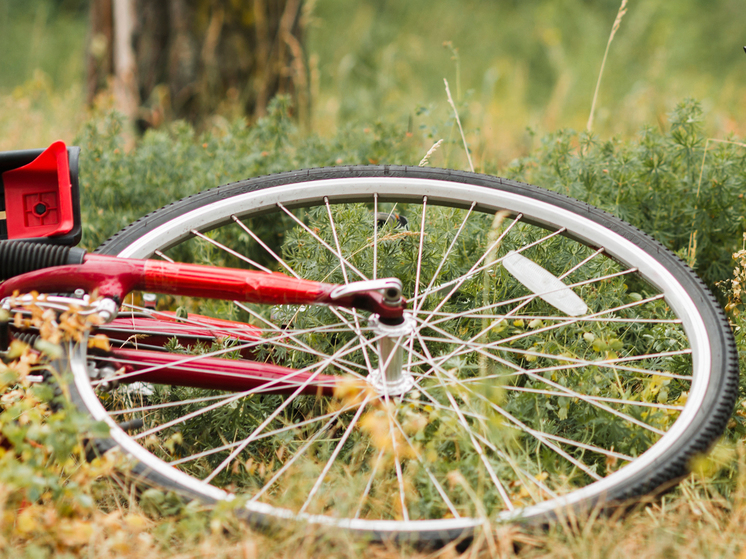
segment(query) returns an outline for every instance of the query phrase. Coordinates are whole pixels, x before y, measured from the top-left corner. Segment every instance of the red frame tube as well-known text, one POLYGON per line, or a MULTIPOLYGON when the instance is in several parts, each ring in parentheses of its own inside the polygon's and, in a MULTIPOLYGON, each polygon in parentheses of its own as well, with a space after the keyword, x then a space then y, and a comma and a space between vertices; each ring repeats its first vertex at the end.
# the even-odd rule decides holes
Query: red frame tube
POLYGON ((159 293, 228 300, 274 305, 283 304, 327 304, 371 311, 386 319, 401 319, 405 306, 388 306, 379 292, 367 292, 332 300, 330 294, 338 285, 293 278, 280 273, 272 273, 150 260, 124 259, 105 255, 87 254, 83 264, 53 267, 27 273, 10 279, 0 285, 0 299, 16 292, 72 292, 80 288, 90 292, 97 291, 100 296, 116 298, 121 301, 130 292, 139 290, 159 293))
MULTIPOLYGON (((401 319, 405 306, 404 302, 394 308, 386 304, 381 293, 375 292, 360 293, 332 300, 330 295, 337 285, 292 278, 283 274, 146 260, 125 259, 88 253, 82 264, 53 267, 27 273, 0 283, 0 300, 17 292, 72 292, 79 289, 121 301, 132 291, 144 291, 187 296, 232 300, 270 305, 289 304, 305 305, 322 304, 350 307, 373 312, 386 319, 401 319)), ((149 382, 233 391, 246 391, 276 381, 266 392, 275 393, 291 393, 311 375, 281 366, 244 359, 236 360, 205 357, 190 363, 182 363, 187 356, 165 352, 119 348, 111 350, 113 355, 124 362, 127 372, 145 371, 122 382, 149 382), (148 371, 151 366, 158 366, 158 370, 148 371), (288 377, 288 383, 279 380, 288 377)), ((319 375, 301 391, 305 394, 332 395, 339 376, 319 375)), ((184 328, 174 323, 172 332, 165 320, 161 322, 163 335, 178 335, 184 328)))
MULTIPOLYGON (((306 381, 312 376, 313 372, 302 372, 280 366, 262 362, 205 357, 192 361, 188 360, 193 356, 164 352, 118 348, 111 351, 112 356, 124 367, 125 373, 130 374, 142 370, 143 374, 134 374, 123 379, 123 383, 141 382, 240 392, 259 388, 262 394, 292 394, 306 381), (277 381, 263 390, 262 387, 273 381, 277 381), (148 371, 150 367, 158 367, 158 370, 148 371)), ((343 377, 319 374, 301 390, 300 394, 333 396, 335 384, 343 377)))

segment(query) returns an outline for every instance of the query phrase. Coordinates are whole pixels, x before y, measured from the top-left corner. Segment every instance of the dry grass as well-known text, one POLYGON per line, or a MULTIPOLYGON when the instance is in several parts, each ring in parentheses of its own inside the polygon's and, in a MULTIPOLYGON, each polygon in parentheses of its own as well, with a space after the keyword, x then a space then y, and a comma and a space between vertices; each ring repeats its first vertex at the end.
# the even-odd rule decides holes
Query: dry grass
POLYGON ((85 518, 58 518, 52 508, 33 505, 16 518, 14 528, 8 531, 6 526, 0 558, 40 557, 39 550, 44 549, 67 553, 69 557, 92 559, 116 559, 134 557, 152 559, 169 557, 251 559, 263 557, 325 558, 346 557, 389 559, 408 557, 435 559, 497 557, 502 558, 557 558, 622 559, 726 557, 746 557, 746 534, 742 528, 746 519, 746 500, 742 491, 732 500, 726 500, 706 485, 689 479, 683 489, 673 495, 644 504, 625 516, 608 517, 596 516, 555 525, 546 531, 523 529, 511 526, 494 526, 489 537, 479 534, 471 547, 460 549, 455 543, 440 549, 417 549, 392 545, 373 545, 337 534, 308 533, 302 530, 273 534, 256 532, 222 512, 208 511, 158 519, 144 514, 134 503, 108 512, 97 511, 85 518))

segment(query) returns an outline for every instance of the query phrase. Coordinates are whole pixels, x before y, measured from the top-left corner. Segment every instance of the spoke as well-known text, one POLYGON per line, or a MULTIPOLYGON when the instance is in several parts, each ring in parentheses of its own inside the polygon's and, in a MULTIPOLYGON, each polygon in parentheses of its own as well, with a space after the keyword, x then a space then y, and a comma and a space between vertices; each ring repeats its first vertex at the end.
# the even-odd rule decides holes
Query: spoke
MULTIPOLYGON (((564 323, 578 322, 618 323, 631 323, 636 324, 640 323, 655 324, 683 324, 683 321, 679 319, 648 319, 609 317, 607 318, 595 317, 581 317, 577 319, 573 317, 566 317, 535 315, 514 315, 509 313, 503 314, 471 314, 475 311, 469 311, 469 314, 459 313, 459 318, 476 319, 488 318, 502 321, 509 318, 516 320, 533 320, 538 319, 544 321, 560 321, 564 323)), ((435 313, 430 313, 422 310, 421 314, 434 314, 437 316, 452 317, 452 313, 443 312, 435 313)))
MULTIPOLYGON (((489 344, 490 347, 496 347, 511 343, 518 340, 545 332, 552 331, 565 326, 579 322, 575 319, 559 324, 553 324, 533 329, 526 332, 498 340, 489 344)), ((596 313, 589 315, 592 317, 597 317, 603 314, 614 312, 637 305, 640 305, 657 300, 662 299, 663 294, 657 296, 642 300, 641 301, 620 306, 613 309, 596 313)), ((480 336, 487 331, 493 328, 497 324, 493 323, 487 328, 480 332, 480 336)))
MULTIPOLYGON (((282 378, 269 381, 260 387, 255 388, 245 391, 239 392, 224 400, 181 417, 155 427, 132 437, 134 439, 144 438, 149 435, 198 416, 249 395, 268 391, 270 387, 280 383, 285 383, 289 379, 298 374, 310 371, 314 366, 320 369, 312 374, 305 383, 300 384, 296 393, 313 380, 324 370, 331 358, 328 359, 324 361, 293 372, 282 378)), ((339 353, 350 352, 354 351, 358 348, 345 349, 350 342, 340 349, 339 353)))
MULTIPOLYGON (((521 468, 517 465, 510 455, 501 450, 486 437, 477 432, 470 431, 470 435, 472 434, 479 439, 489 448, 509 464, 518 477, 524 476, 525 477, 551 496, 556 497, 554 493, 537 479, 521 468)), ((460 410, 460 415, 472 415, 478 419, 483 426, 486 420, 484 416, 473 414, 460 410)), ((432 361, 432 356, 425 342, 420 337, 420 342, 427 357, 432 361)), ((426 390, 422 393, 435 405, 439 405, 437 401, 426 390)), ((444 388, 443 381, 440 375, 437 375, 440 383, 444 388)), ((532 492, 531 497, 538 501, 532 492)))
POLYGON ((154 410, 193 404, 228 398, 232 396, 232 392, 227 394, 223 394, 192 399, 169 402, 119 410, 107 411, 109 416, 114 416, 139 412, 151 411, 154 410))
MULTIPOLYGON (((682 350, 677 352, 668 352, 664 354, 651 354, 611 359, 592 361, 554 354, 550 354, 515 348, 502 347, 494 348, 487 344, 473 342, 465 343, 461 340, 434 326, 433 330, 443 334, 445 338, 438 338, 427 336, 422 336, 425 341, 452 343, 460 345, 460 349, 444 356, 439 356, 439 363, 443 363, 451 358, 466 354, 473 350, 481 350, 496 349, 504 352, 549 359, 565 361, 567 364, 531 369, 532 373, 540 373, 563 370, 571 370, 586 366, 592 366, 620 371, 691 381, 693 377, 663 371, 616 365, 617 363, 634 361, 649 358, 673 355, 687 355, 692 353, 691 349, 682 350)), ((505 378, 516 375, 516 373, 488 375, 482 378, 505 378)), ((421 362, 414 362, 413 366, 430 363, 426 361, 421 362)), ((427 378, 429 373, 415 375, 421 378, 427 378)), ((523 369, 518 368, 518 374, 522 374, 523 369)))
MULTIPOLYGON (((329 204, 328 200, 325 196, 325 202, 329 215, 330 222, 337 247, 337 252, 336 254, 339 259, 346 285, 349 281, 344 264, 347 263, 355 272, 360 273, 348 262, 343 258, 329 204)), ((297 279, 301 277, 263 242, 247 227, 236 217, 232 216, 234 221, 263 247, 284 267, 293 274, 297 279)), ((341 315, 336 308, 330 306, 330 310, 348 326, 353 327, 341 315)), ((354 329, 358 336, 362 338, 359 322, 356 314, 354 314, 356 327, 354 329)), ((367 355, 367 346, 363 343, 363 351, 365 355, 366 363, 370 360, 367 355)), ((291 214, 290 215, 308 231, 315 236, 313 232, 300 222, 291 214)), ((267 268, 259 267, 264 271, 271 273, 267 268)), ((240 307, 245 309, 247 308, 234 301, 240 307)), ((323 243, 320 237, 316 237, 318 241, 323 243)), ((238 253, 234 253, 238 256, 241 257, 238 253)), ((282 209, 287 213, 284 207, 282 209)))
MULTIPOLYGON (((298 351, 303 351, 308 354, 323 358, 328 357, 326 353, 316 350, 291 334, 287 336, 299 345, 295 346, 282 343, 274 340, 273 344, 281 347, 298 351)), ((251 315, 267 324, 272 330, 280 333, 293 332, 293 331, 284 330, 266 319, 248 307, 242 305, 238 306, 251 315)), ((359 375, 350 370, 349 367, 356 367, 364 370, 368 370, 363 366, 348 360, 339 360, 334 363, 341 369, 352 374, 359 375), (340 364, 348 366, 343 368, 340 364)), ((301 331, 295 331, 302 333, 333 332, 337 330, 331 330, 326 327, 317 328, 301 331)), ((340 329, 339 332, 347 332, 347 329, 340 329)))
MULTIPOLYGON (((426 405, 431 406, 434 408, 441 409, 450 412, 451 408, 440 403, 424 391, 423 392, 430 400, 430 404, 424 404, 418 400, 402 397, 400 401, 404 402, 417 405, 426 405)), ((488 419, 484 416, 474 412, 462 411, 463 414, 470 417, 483 421, 488 419)))
MULTIPOLYGON (((424 293, 430 293, 433 284, 438 276, 448 257, 460 236, 460 235, 468 220, 477 202, 473 201, 451 243, 442 258, 424 293)), ((424 295, 417 306, 417 313, 421 312, 421 309, 424 304, 425 297, 424 295)))
MULTIPOLYGON (((532 370, 528 370, 488 352, 481 348, 473 348, 479 353, 499 363, 515 370, 524 375, 549 385, 565 393, 566 396, 577 398, 582 400, 597 408, 605 411, 622 419, 659 435, 664 435, 665 432, 649 425, 637 419, 613 409, 600 402, 592 400, 589 396, 582 394, 560 384, 545 378, 541 375, 536 373, 532 370)), ((435 366, 433 362, 434 371, 435 366)))
MULTIPOLYGON (((349 283, 347 274, 345 264, 363 279, 368 279, 343 257, 339 243, 328 200, 325 196, 325 202, 329 215, 330 222, 337 247, 336 251, 283 206, 278 204, 279 207, 314 238, 329 250, 338 258, 343 275, 345 279, 345 283, 349 283)), ((274 258, 297 279, 301 277, 281 258, 264 243, 260 240, 258 236, 253 232, 235 216, 232 216, 233 220, 254 239, 274 258)), ((337 308, 332 306, 328 308, 333 313, 349 327, 362 339, 364 339, 357 314, 353 311, 355 326, 353 326, 342 316, 337 308)), ((363 352, 369 371, 370 365, 367 349, 368 344, 363 342, 363 352)), ((241 308, 248 309, 242 306, 241 308)))
POLYGON ((230 215, 232 219, 263 248, 283 267, 296 278, 300 280, 300 276, 279 256, 249 228, 234 215, 230 215))
POLYGON ((349 284, 349 280, 345 266, 346 261, 342 255, 342 252, 337 233, 328 197, 324 196, 324 202, 326 207, 333 238, 336 246, 336 254, 338 255, 345 284, 349 284))
MULTIPOLYGON (((427 196, 424 195, 422 208, 420 236, 418 247, 416 270, 416 274, 413 300, 417 301, 418 297, 420 282, 422 262, 423 244, 424 243, 427 203, 427 196)), ((407 369, 411 370, 412 350, 414 342, 414 337, 411 337, 409 341, 409 350, 407 360, 407 369)), ((413 306, 414 317, 416 317, 419 309, 416 303, 413 306)), ((424 303, 424 299, 420 303, 419 307, 424 303)))
MULTIPOLYGON (((422 205, 421 226, 417 257, 416 271, 416 275, 414 288, 415 290, 413 300, 418 300, 419 289, 421 273, 422 261, 423 246, 425 234, 426 213, 428 196, 423 197, 422 205)), ((417 315, 417 304, 414 307, 414 314, 417 315)))
MULTIPOLYGON (((233 220, 237 223, 269 253, 274 258, 287 270, 295 277, 299 279, 302 277, 297 273, 281 258, 273 251, 252 231, 235 216, 232 216, 233 220)), ((337 241, 338 255, 343 274, 347 284, 347 276, 343 262, 347 262, 341 256, 341 249, 337 240, 336 233, 335 229, 335 241, 337 241)), ((346 324, 349 326, 349 323, 344 319, 336 308, 330 307, 331 311, 346 324)), ((361 330, 357 319, 357 315, 355 313, 356 332, 359 337, 361 330)), ((331 211, 328 204, 328 199, 324 198, 330 213, 330 221, 331 219, 331 211)), ((367 349, 364 349, 365 358, 368 363, 367 349)), ((283 208, 286 213, 289 212, 283 208)), ((293 219, 296 218, 290 214, 293 219)), ((320 238, 317 239, 323 243, 320 238)), ((333 220, 332 227, 334 228, 333 220)), ((304 227, 306 226, 301 223, 304 227)))
POLYGON ((373 280, 377 280, 377 260, 378 238, 378 194, 374 192, 374 206, 373 223, 374 227, 373 246, 373 280))
MULTIPOLYGON (((272 477, 255 495, 253 495, 249 502, 255 502, 298 460, 313 444, 319 437, 329 429, 344 411, 348 409, 344 409, 333 413, 328 422, 324 425, 310 438, 303 445, 295 454, 292 458, 285 463, 272 477)), ((359 409, 363 409, 362 404, 359 409)))
MULTIPOLYGON (((334 358, 330 357, 319 364, 316 371, 314 371, 302 385, 291 395, 255 429, 251 435, 243 440, 241 444, 219 465, 202 482, 207 484, 233 461, 264 429, 273 420, 299 395, 305 387, 309 384, 330 365, 334 358)), ((342 351, 355 340, 351 340, 339 351, 342 351)))
MULTIPOLYGON (((390 399, 387 390, 384 389, 384 394, 386 409, 386 413, 389 423, 389 434, 392 445, 395 470, 399 487, 399 493, 402 515, 405 521, 409 521, 409 515, 405 500, 403 476, 394 430, 394 423, 396 420, 390 404, 390 399)), ((408 438, 404 434, 404 438, 408 438)))
MULTIPOLYGON (((447 299, 467 280, 488 269, 496 264, 501 263, 508 255, 503 256, 480 266, 480 265, 501 243, 503 239, 523 215, 519 215, 487 250, 473 266, 470 270, 460 277, 439 285, 433 288, 428 292, 424 292, 419 296, 424 297, 431 293, 443 290, 445 288, 455 284, 455 287, 447 294, 445 299, 447 299)), ((558 230, 548 234, 543 237, 516 250, 515 253, 521 253, 529 249, 565 232, 567 228, 562 228, 558 230)), ((442 302, 435 308, 436 312, 442 306, 442 302)))
MULTIPOLYGON (((532 294, 502 301, 474 309, 457 313, 438 313, 432 310, 431 315, 442 314, 444 317, 427 324, 437 324, 444 321, 471 315, 474 313, 476 318, 482 318, 483 315, 476 316, 476 313, 515 303, 529 302, 542 295, 548 294, 553 292, 550 291, 539 294, 532 294)), ((657 296, 618 307, 614 309, 603 311, 582 317, 567 317, 569 321, 582 321, 586 320, 590 317, 595 317, 619 310, 632 307, 665 297, 662 294, 657 296)), ((611 274, 604 276, 583 281, 566 286, 572 288, 594 283, 637 272, 637 268, 632 268, 624 271, 611 274)))
POLYGON ((293 219, 299 225, 323 246, 326 248, 342 261, 363 280, 367 280, 367 277, 339 254, 327 243, 318 235, 314 232, 291 212, 280 203, 277 203, 277 206, 293 219))
POLYGON ((430 470, 425 461, 422 457, 417 447, 413 444, 396 417, 392 417, 393 424, 394 424, 412 451, 421 466, 427 474, 431 482, 436 489, 451 513, 456 518, 461 518, 458 512, 440 483, 437 480, 430 470))
MULTIPOLYGON (((190 356, 175 362, 164 365, 156 365, 130 373, 127 373, 110 378, 100 380, 92 381, 91 384, 94 388, 113 379, 119 381, 124 379, 143 375, 148 373, 166 369, 194 362, 207 357, 215 357, 236 351, 253 347, 265 343, 265 339, 261 341, 246 343, 199 355, 190 356)), ((99 360, 105 360, 116 361, 114 358, 99 358, 99 360)), ((138 361, 133 361, 130 363, 141 363, 138 361)))
MULTIPOLYGON (((604 249, 600 249, 590 255, 575 266, 571 268, 559 277, 560 281, 565 278, 601 253, 604 249)), ((505 317, 500 317, 500 321, 498 323, 503 321, 509 316, 513 315, 536 299, 540 295, 535 295, 528 298, 516 306, 510 311, 509 311, 505 317)), ((489 320, 490 317, 483 315, 481 319, 483 325, 485 320, 489 320)), ((481 337, 481 332, 479 336, 481 337)))
MULTIPOLYGON (((628 461, 634 460, 634 457, 611 450, 607 450, 596 446, 555 435, 544 432, 541 432, 544 437, 548 439, 557 441, 562 443, 598 453, 607 456, 628 461)), ((496 452, 500 451, 488 440, 476 432, 475 435, 481 439, 484 444, 496 452)), ((507 426, 513 429, 520 431, 519 427, 511 426, 507 426)), ((522 473, 526 474, 528 473, 518 467, 522 473)), ((509 455, 505 454, 506 459, 509 459, 509 455)), ((529 479, 534 479, 529 473, 529 479)), ((542 488, 546 489, 542 484, 542 488)))
MULTIPOLYGON (((191 363, 207 358, 218 357, 232 352, 250 348, 267 343, 272 343, 282 339, 282 336, 275 338, 262 338, 256 341, 240 344, 203 354, 189 356, 174 362, 160 365, 155 365, 129 373, 122 374, 112 378, 93 381, 90 383, 94 387, 111 380, 122 380, 128 378, 144 375, 148 373, 172 368, 191 363)), ((142 362, 136 361, 120 360, 125 363, 138 364, 142 362)), ((103 357, 98 360, 108 360, 116 362, 116 358, 111 358, 103 357)), ((326 358, 334 358, 330 356, 326 358)))
MULTIPOLYGON (((382 449, 379 453, 377 457, 367 483, 355 514, 353 518, 358 519, 360 515, 361 511, 366 499, 370 492, 375 475, 379 466, 384 455, 384 450, 382 449)), ((377 216, 377 210, 376 213, 377 216)))
MULTIPOLYGON (((553 330, 572 323, 573 322, 564 322, 561 324, 554 324, 546 327, 525 332, 521 334, 495 341, 485 345, 484 344, 474 343, 486 332, 498 324, 495 322, 475 335, 466 341, 454 337, 450 334, 434 326, 443 321, 442 319, 428 324, 428 320, 424 320, 417 330, 420 331, 426 326, 444 335, 452 340, 458 347, 448 354, 439 358, 442 363, 453 357, 467 352, 471 349, 480 348, 484 350, 489 349, 496 349, 519 353, 523 350, 505 347, 505 344, 525 337, 535 335, 539 332, 553 330)), ((663 294, 650 298, 593 314, 594 317, 614 312, 663 298, 663 294)), ((578 360, 568 358, 567 361, 573 362, 578 360)))
MULTIPOLYGON (((499 456, 506 461, 516 474, 518 478, 522 477, 536 485, 540 489, 545 492, 551 497, 555 498, 559 496, 555 493, 544 484, 518 465, 510 455, 497 448, 492 442, 482 435, 475 433, 475 436, 481 440, 483 444, 489 448, 499 456)), ((540 502, 532 492, 528 491, 535 502, 540 502)))
POLYGON ((514 510, 514 506, 512 503, 502 482, 498 479, 494 469, 487 458, 482 447, 477 440, 455 399, 451 393, 442 382, 442 378, 436 371, 436 375, 441 383, 446 396, 451 404, 453 411, 455 411, 460 423, 470 438, 473 447, 479 456, 493 483, 508 510, 514 510))
POLYGON ((255 389, 237 393, 216 403, 170 421, 152 428, 132 437, 133 440, 138 440, 177 424, 183 423, 193 418, 245 397, 255 392, 255 389))
MULTIPOLYGON (((522 375, 527 376, 558 389, 563 392, 568 396, 580 399, 599 409, 601 409, 624 420, 644 428, 659 435, 664 435, 664 432, 630 416, 622 413, 609 407, 598 401, 594 401, 592 397, 582 394, 560 384, 545 378, 534 370, 529 370, 521 367, 505 359, 503 359, 491 353, 480 347, 475 347, 474 350, 483 355, 507 367, 516 371, 522 375)), ((432 364, 434 371, 436 366, 434 362, 432 364)), ((550 357, 560 358, 560 356, 552 356, 550 357)), ((440 363, 445 362, 441 359, 440 363)), ((506 348, 499 348, 503 350, 506 348)), ((594 362, 588 362, 594 364, 594 362)))
MULTIPOLYGON (((476 262, 472 266, 467 272, 458 278, 425 291, 418 296, 422 298, 426 297, 429 293, 438 291, 451 285, 454 286, 439 303, 436 307, 433 312, 437 312, 450 298, 466 280, 472 277, 481 270, 479 266, 495 248, 499 246, 503 239, 518 222, 522 218, 522 214, 519 214, 500 236, 493 242, 476 262)), ((414 305, 417 304, 416 299, 409 302, 414 305)))
MULTIPOLYGON (((651 354, 645 354, 638 356, 633 355, 624 357, 617 358, 614 362, 623 362, 636 361, 642 359, 677 356, 680 355, 688 355, 692 354, 692 348, 672 351, 655 353, 651 354)), ((672 378, 679 378, 692 380, 692 376, 677 375, 672 378)), ((665 374, 662 372, 656 372, 656 374, 665 374)), ((630 370, 636 370, 635 368, 630 370)))
MULTIPOLYGON (((130 304, 123 305, 123 307, 130 308, 139 313, 147 315, 155 320, 160 317, 167 320, 162 321, 170 328, 178 329, 182 324, 189 324, 212 331, 245 334, 248 326, 264 333, 271 331, 276 332, 281 332, 287 337, 317 332, 345 332, 350 330, 340 328, 345 322, 334 323, 321 326, 316 326, 312 328, 295 330, 287 328, 283 329, 268 320, 255 311, 239 302, 232 302, 240 308, 268 325, 269 329, 237 322, 235 327, 218 326, 190 318, 178 318, 179 322, 174 321, 175 315, 130 304)), ((165 331, 155 330, 144 332, 155 335, 163 335, 165 331)), ((125 316, 130 313, 120 311, 119 317, 125 316)), ((373 331, 373 328, 366 328, 366 331, 373 331)), ((174 332, 175 335, 181 332, 174 332)), ((127 329, 118 329, 124 331, 127 329)))
POLYGON ((174 260, 165 255, 164 253, 159 250, 155 250, 154 253, 163 259, 169 262, 174 263, 174 260))
MULTIPOLYGON (((504 409, 493 402, 485 396, 473 390, 467 385, 462 385, 465 389, 487 403, 491 407, 501 415, 507 419, 521 430, 532 436, 549 448, 553 450, 577 466, 593 478, 597 480, 603 479, 591 470, 584 464, 573 457, 564 451, 559 447, 550 442, 548 437, 543 433, 529 427, 504 409)), ((459 379, 455 378, 452 373, 433 362, 433 366, 441 373, 448 377, 455 383, 459 383, 459 379)), ((423 356, 420 356, 423 360, 427 359, 423 356)))
POLYGON ((543 433, 543 436, 551 440, 554 440, 569 445, 588 450, 613 458, 615 458, 631 462, 635 459, 634 457, 610 450, 604 449, 600 447, 565 438, 560 436, 546 433, 543 433))
MULTIPOLYGON (((579 461, 556 445, 551 442, 543 433, 532 429, 483 395, 472 390, 467 386, 464 388, 481 399, 501 415, 525 432, 538 440, 543 444, 578 467, 595 480, 603 479, 586 465, 579 461)), ((446 370, 439 367, 440 372, 444 374, 453 380, 457 380, 446 370)))
POLYGON ((189 231, 194 235, 202 239, 228 253, 266 273, 272 273, 270 270, 245 256, 208 237, 194 229, 189 231))
POLYGON ((321 473, 319 475, 306 500, 299 512, 302 514, 307 508, 323 482, 325 477, 329 471, 350 435, 355 425, 359 419, 366 405, 372 398, 372 396, 367 396, 353 418, 339 441, 321 473))
MULTIPOLYGON (((630 405, 642 407, 646 407, 664 410, 682 411, 685 406, 679 406, 640 401, 596 396, 588 396, 589 400, 604 402, 615 403, 623 405, 630 405)), ((511 391, 523 392, 541 394, 549 396, 562 397, 567 397, 567 394, 559 392, 523 387, 507 385, 501 385, 500 389, 511 391)), ((471 379, 463 379, 460 384, 473 380, 471 379)))
MULTIPOLYGON (((466 274, 455 280, 455 285, 436 307, 432 312, 438 312, 465 281, 480 271, 485 270, 493 265, 501 262, 506 256, 493 260, 489 258, 493 251, 498 247, 502 240, 517 223, 522 216, 520 213, 515 219, 495 241, 466 274), (486 259, 490 261, 483 267, 478 267, 481 262, 486 259)), ((519 253, 529 248, 564 232, 566 228, 562 228, 549 234, 534 242, 526 245, 515 252, 519 253)), ((433 314, 423 321, 418 330, 418 331, 426 326, 431 321, 433 314)), ((473 337, 471 341, 475 340, 481 337, 489 328, 473 337)))
MULTIPOLYGON (((561 275, 559 279, 563 279, 600 254, 604 250, 601 248, 596 251, 561 275)), ((523 302, 512 309, 505 317, 501 317, 501 321, 517 312, 540 295, 534 295, 526 298, 523 302)), ((490 265, 494 263, 495 259, 493 253, 489 252, 487 257, 490 265)), ((487 330, 483 329, 477 336, 471 338, 471 342, 481 337, 487 330)), ((485 320, 489 319, 489 316, 482 316, 481 319, 484 324, 485 320)), ((418 334, 424 328, 424 323, 418 330, 418 334)), ((426 323, 433 317, 431 316, 424 322, 426 323)), ((496 223, 498 216, 501 214, 496 214, 495 221, 496 223)), ((493 221, 493 226, 492 230, 496 229, 493 221)), ((491 306, 486 306, 485 309, 491 308, 491 306)), ((410 364, 411 362, 411 353, 410 355, 410 364)), ((475 317, 479 318, 479 314, 475 317)))
MULTIPOLYGON (((117 380, 121 380, 132 377, 140 376, 148 373, 171 368, 201 360, 205 358, 214 357, 268 343, 277 343, 277 345, 283 345, 279 341, 285 336, 281 334, 275 338, 262 338, 257 341, 241 344, 199 355, 190 356, 175 362, 161 365, 156 365, 130 373, 125 373, 114 378, 117 380)), ((370 345, 380 339, 381 335, 369 340, 361 335, 359 338, 363 344, 354 347, 351 351, 345 351, 345 355, 362 348, 366 344, 370 345)), ((325 359, 330 359, 339 367, 339 363, 337 359, 337 354, 333 354, 325 357, 325 359)), ((104 379, 91 382, 92 386, 96 386, 113 379, 104 379)), ((358 377, 362 378, 360 374, 345 368, 346 371, 358 377)), ((116 362, 114 358, 99 358, 99 360, 108 360, 116 362)), ((132 361, 133 364, 138 364, 138 361, 132 361)), ((295 349, 292 345, 290 349, 295 349)), ((311 333, 316 330, 310 330, 311 333)), ((121 362, 127 362, 125 359, 121 362)))
MULTIPOLYGON (((191 372, 217 375, 223 377, 227 377, 256 380, 267 380, 266 375, 260 372, 253 373, 247 372, 243 372, 237 373, 190 367, 191 372)), ((280 380, 279 387, 293 387, 302 385, 302 381, 292 380, 298 371, 294 369, 287 369, 288 374, 280 380), (288 378, 287 382, 283 378, 288 378)), ((132 359, 102 358, 98 361, 125 364, 131 364, 136 365, 142 362, 132 359)), ((277 387, 273 385, 269 387, 269 380, 261 386, 255 387, 258 393, 269 392, 273 392, 277 387)), ((313 385, 319 387, 332 386, 336 386, 327 382, 319 381, 313 385)), ((125 378, 125 374, 114 378, 117 380, 125 378)), ((141 374, 140 372, 130 374, 135 376, 141 374)), ((169 365, 164 365, 163 368, 168 369, 169 365)), ((366 378, 356 374, 361 379, 366 378)), ((335 376, 335 379, 342 378, 335 376)))
MULTIPOLYGON (((323 197, 327 211, 332 232, 335 243, 343 277, 346 285, 349 284, 349 280, 345 266, 345 262, 349 264, 342 255, 342 250, 339 241, 329 201, 327 197, 323 197)), ((358 314, 353 309, 354 328, 355 332, 359 338, 364 339, 361 333, 358 314)), ((363 345, 363 355, 369 370, 372 370, 368 353, 367 346, 364 342, 363 345)))

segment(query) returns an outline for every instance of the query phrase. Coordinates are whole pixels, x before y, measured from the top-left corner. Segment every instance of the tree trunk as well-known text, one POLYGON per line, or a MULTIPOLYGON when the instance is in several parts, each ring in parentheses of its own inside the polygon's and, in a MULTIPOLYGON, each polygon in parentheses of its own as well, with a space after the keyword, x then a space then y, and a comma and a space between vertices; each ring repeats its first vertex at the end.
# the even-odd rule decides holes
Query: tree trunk
POLYGON ((134 0, 113 0, 114 44, 114 78, 113 83, 116 106, 122 112, 132 121, 136 118, 139 104, 136 74, 135 54, 132 45, 132 40, 135 24, 134 0))
POLYGON ((113 17, 111 0, 91 0, 89 12, 89 29, 86 62, 87 78, 86 89, 88 104, 92 103, 97 92, 107 86, 107 80, 113 73, 113 17))
POLYGON ((234 106, 249 117, 262 117, 271 98, 280 92, 294 95, 299 118, 308 119, 309 105, 307 66, 303 46, 302 0, 246 0, 239 2, 228 0, 91 0, 87 88, 89 102, 111 82, 119 108, 129 117, 136 118, 141 128, 159 125, 164 119, 183 118, 198 124, 210 115, 234 106))

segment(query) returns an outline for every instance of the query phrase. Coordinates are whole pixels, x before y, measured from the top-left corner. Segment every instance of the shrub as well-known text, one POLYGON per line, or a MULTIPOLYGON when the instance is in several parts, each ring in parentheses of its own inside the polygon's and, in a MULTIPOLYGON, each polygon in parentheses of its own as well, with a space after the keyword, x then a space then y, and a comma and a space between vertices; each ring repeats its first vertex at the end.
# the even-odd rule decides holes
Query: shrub
POLYGON ((223 121, 207 132, 198 135, 187 123, 178 122, 163 130, 149 130, 131 151, 125 152, 121 117, 114 113, 87 123, 75 142, 81 147, 81 179, 84 233, 83 244, 91 250, 117 231, 151 211, 184 197, 218 185, 260 175, 310 167, 380 163, 406 163, 415 160, 414 142, 403 132, 390 125, 377 123, 367 128, 360 126, 346 126, 330 139, 300 135, 288 114, 289 104, 287 98, 274 99, 267 116, 250 128, 242 118, 230 123, 223 121))
POLYGON ((622 218, 655 237, 690 263, 710 286, 730 276, 732 268, 731 256, 740 246, 746 208, 743 196, 746 185, 746 149, 734 143, 708 143, 703 133, 699 102, 688 100, 679 104, 670 116, 670 126, 666 131, 652 126, 642 130, 638 137, 628 141, 615 139, 603 141, 592 135, 564 130, 546 136, 533 153, 512 163, 505 172, 508 176, 558 191, 604 209, 622 218))

